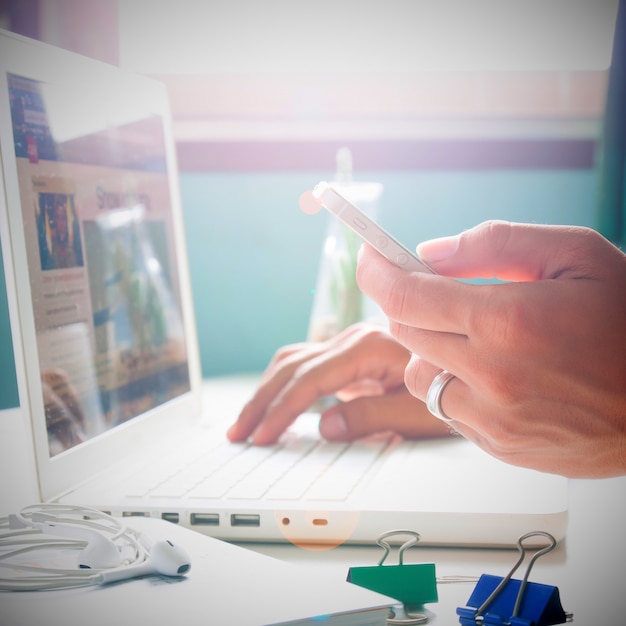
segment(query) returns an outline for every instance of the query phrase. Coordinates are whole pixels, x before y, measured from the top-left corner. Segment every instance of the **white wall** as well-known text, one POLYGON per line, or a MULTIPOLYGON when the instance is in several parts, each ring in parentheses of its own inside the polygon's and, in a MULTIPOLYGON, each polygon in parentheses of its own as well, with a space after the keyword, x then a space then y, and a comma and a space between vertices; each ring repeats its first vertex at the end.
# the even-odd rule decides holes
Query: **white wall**
POLYGON ((131 0, 119 2, 120 24, 120 60, 122 65, 141 72, 160 73, 334 71, 505 70, 601 70, 607 68, 610 58, 617 0, 311 0, 207 0, 131 0))

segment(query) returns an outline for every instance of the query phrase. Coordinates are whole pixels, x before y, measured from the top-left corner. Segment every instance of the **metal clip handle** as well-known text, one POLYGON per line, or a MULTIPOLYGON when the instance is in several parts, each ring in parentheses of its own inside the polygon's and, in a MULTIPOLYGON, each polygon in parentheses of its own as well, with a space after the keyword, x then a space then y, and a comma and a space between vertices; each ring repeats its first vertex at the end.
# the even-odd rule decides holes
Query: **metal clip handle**
POLYGON ((403 566, 403 559, 404 551, 410 547, 418 543, 420 539, 419 533, 409 530, 398 529, 384 532, 377 538, 376 543, 385 550, 384 554, 378 563, 378 565, 382 565, 390 554, 391 548, 390 544, 385 540, 389 537, 396 535, 410 535, 411 537, 404 543, 400 546, 398 554, 398 564, 403 566))
POLYGON ((549 533, 542 531, 533 531, 523 535, 518 539, 517 544, 520 555, 517 562, 476 612, 474 617, 479 617, 488 607, 510 580, 525 558, 527 550, 522 543, 527 539, 534 536, 542 536, 549 540, 548 545, 540 549, 534 554, 530 560, 522 581, 511 617, 517 617, 520 609, 531 570, 536 560, 540 557, 550 552, 556 548, 557 543, 554 537, 549 533))

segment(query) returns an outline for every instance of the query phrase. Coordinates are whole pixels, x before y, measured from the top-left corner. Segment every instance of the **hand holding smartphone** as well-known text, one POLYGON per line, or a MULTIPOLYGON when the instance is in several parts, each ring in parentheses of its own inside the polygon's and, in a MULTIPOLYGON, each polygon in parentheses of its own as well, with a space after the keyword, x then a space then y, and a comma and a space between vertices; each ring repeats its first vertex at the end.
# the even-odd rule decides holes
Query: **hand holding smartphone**
POLYGON ((341 195, 330 183, 323 181, 316 185, 313 191, 305 191, 300 198, 300 208, 307 213, 315 213, 323 206, 363 239, 371 245, 386 258, 399 267, 411 271, 416 271, 434 274, 433 270, 362 211, 341 195))

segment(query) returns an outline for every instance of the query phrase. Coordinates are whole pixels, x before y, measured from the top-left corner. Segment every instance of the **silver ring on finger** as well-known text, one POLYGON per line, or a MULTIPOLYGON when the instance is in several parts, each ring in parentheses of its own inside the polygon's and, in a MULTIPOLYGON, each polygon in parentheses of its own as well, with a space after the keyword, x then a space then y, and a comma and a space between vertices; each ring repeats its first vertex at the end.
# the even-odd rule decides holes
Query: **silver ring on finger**
POLYGON ((426 401, 426 406, 432 415, 445 422, 450 422, 454 420, 451 418, 444 413, 441 402, 443 392, 446 386, 455 376, 446 370, 442 370, 433 380, 427 392, 426 401))

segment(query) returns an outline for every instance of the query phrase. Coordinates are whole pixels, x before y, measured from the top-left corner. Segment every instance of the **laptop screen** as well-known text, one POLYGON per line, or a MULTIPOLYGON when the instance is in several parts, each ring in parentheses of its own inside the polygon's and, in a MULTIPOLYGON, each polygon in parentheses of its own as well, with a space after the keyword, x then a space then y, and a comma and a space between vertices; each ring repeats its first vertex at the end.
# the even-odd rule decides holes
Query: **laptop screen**
POLYGON ((95 85, 60 84, 7 74, 20 197, 50 456, 55 456, 190 390, 190 382, 173 228, 163 120, 139 102, 135 106, 121 93, 106 93, 95 85))

